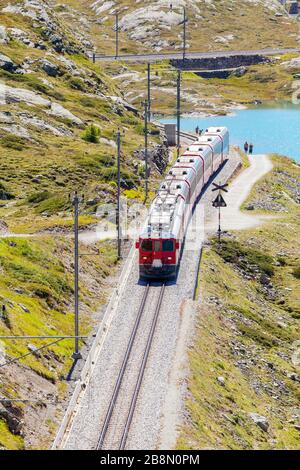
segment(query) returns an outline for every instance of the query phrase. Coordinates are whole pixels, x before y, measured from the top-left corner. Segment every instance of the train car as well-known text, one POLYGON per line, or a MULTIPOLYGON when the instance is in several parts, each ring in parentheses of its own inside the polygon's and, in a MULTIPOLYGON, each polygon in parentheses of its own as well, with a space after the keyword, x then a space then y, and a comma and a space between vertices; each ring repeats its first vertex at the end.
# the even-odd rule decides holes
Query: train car
POLYGON ((169 279, 176 278, 179 264, 180 255, 189 221, 195 204, 202 190, 212 176, 229 156, 229 134, 226 127, 209 127, 199 139, 187 148, 184 154, 179 157, 161 184, 153 201, 143 230, 135 246, 139 251, 139 266, 141 279, 169 279))

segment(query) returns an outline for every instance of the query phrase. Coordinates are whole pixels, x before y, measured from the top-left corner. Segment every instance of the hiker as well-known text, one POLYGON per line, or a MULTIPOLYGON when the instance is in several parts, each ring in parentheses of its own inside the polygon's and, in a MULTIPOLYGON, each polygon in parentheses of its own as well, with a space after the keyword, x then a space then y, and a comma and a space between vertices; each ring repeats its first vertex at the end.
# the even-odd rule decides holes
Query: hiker
POLYGON ((249 150, 249 154, 252 155, 253 153, 253 147, 254 147, 252 143, 250 143, 249 150))
POLYGON ((244 149, 245 153, 248 153, 249 145, 247 141, 246 141, 244 145, 244 149))

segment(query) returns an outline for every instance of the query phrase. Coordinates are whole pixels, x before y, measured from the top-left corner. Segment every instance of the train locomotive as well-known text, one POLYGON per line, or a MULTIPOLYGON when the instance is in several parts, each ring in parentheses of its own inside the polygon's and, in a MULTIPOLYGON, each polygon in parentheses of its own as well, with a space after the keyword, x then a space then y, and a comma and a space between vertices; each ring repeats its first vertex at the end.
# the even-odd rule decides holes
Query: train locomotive
POLYGON ((189 146, 185 153, 179 157, 160 186, 156 196, 153 201, 143 230, 135 246, 139 251, 139 267, 141 279, 172 279, 176 278, 182 248, 188 224, 195 204, 201 192, 213 174, 217 171, 229 154, 229 133, 226 127, 211 127, 206 129, 205 133, 189 146))

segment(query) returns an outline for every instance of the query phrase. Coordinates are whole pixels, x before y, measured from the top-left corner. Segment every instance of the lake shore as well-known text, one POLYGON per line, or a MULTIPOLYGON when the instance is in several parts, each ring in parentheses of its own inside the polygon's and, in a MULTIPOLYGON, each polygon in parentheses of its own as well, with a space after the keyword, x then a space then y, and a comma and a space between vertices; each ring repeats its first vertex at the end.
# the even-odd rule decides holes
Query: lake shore
MULTIPOLYGON (((243 148, 245 141, 254 145, 254 153, 261 154, 278 154, 286 156, 300 163, 300 106, 289 103, 284 103, 279 107, 275 107, 270 104, 256 106, 252 108, 236 109, 227 115, 205 116, 201 114, 195 115, 182 116, 181 123, 181 130, 184 132, 194 132, 197 127, 204 129, 213 126, 223 126, 228 127, 230 134, 230 140, 232 145, 236 145, 243 148)), ((176 124, 178 118, 174 117, 165 117, 158 120, 162 124, 169 123, 176 124)))

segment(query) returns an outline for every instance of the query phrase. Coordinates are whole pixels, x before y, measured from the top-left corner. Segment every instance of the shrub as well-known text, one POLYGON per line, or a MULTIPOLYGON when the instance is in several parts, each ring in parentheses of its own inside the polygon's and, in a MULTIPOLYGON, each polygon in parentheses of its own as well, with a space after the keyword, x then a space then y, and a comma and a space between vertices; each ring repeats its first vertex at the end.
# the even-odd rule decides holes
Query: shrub
POLYGON ((21 151, 25 148, 26 144, 26 142, 24 138, 14 135, 7 135, 1 138, 1 143, 4 147, 19 151, 21 151))
POLYGON ((238 326, 239 329, 243 335, 264 346, 270 348, 278 344, 277 340, 268 334, 253 327, 248 326, 242 323, 239 323, 238 326))
POLYGON ((53 196, 49 198, 44 200, 37 206, 36 211, 39 213, 47 212, 50 215, 52 215, 67 208, 68 206, 68 202, 67 198, 60 195, 58 196, 53 196))
POLYGON ((80 99, 80 104, 85 107, 91 108, 95 108, 96 106, 96 104, 95 99, 94 99, 90 97, 84 97, 80 99))
POLYGON ((140 123, 138 123, 135 127, 136 132, 140 135, 144 135, 145 133, 145 129, 144 124, 140 123))
POLYGON ((69 81, 70 87, 76 90, 82 91, 86 91, 86 86, 84 82, 81 78, 77 77, 72 77, 69 81))
POLYGON ((261 272, 269 276, 273 276, 274 274, 273 258, 258 250, 250 247, 241 245, 240 243, 234 240, 222 240, 220 247, 214 242, 214 246, 219 255, 227 262, 234 264, 245 271, 252 271, 252 266, 257 266, 261 272))
POLYGON ((46 191, 42 191, 40 192, 36 192, 28 196, 27 201, 29 203, 36 204, 41 202, 45 200, 50 198, 52 195, 50 192, 46 191))
MULTIPOLYGON (((126 170, 122 169, 121 170, 121 184, 122 188, 127 189, 132 189, 137 186, 138 182, 138 177, 134 174, 126 170)), ((112 181, 116 182, 117 180, 117 168, 115 167, 111 167, 109 168, 103 168, 101 171, 101 176, 104 181, 108 182, 112 181)))
POLYGON ((300 266, 296 266, 298 267, 294 268, 293 272, 293 276, 297 279, 300 279, 300 266))
POLYGON ((91 143, 99 143, 101 132, 99 128, 93 124, 89 125, 91 126, 88 126, 84 133, 82 137, 83 139, 84 140, 91 143))
POLYGON ((0 182, 0 200, 7 200, 14 199, 14 197, 7 189, 3 184, 3 183, 0 182))

